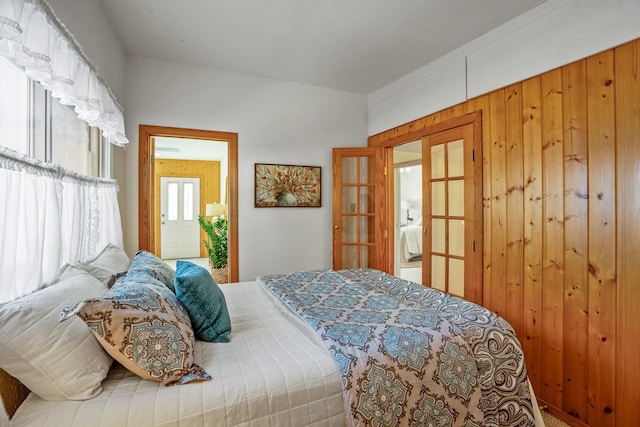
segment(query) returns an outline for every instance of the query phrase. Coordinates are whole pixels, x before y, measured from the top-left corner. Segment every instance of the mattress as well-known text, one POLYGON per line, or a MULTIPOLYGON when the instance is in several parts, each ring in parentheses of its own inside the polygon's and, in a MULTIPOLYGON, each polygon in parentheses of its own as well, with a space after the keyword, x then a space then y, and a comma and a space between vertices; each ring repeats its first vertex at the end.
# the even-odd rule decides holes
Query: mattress
POLYGON ((115 363, 103 384, 103 393, 88 401, 44 401, 32 393, 18 409, 11 421, 11 426, 147 426, 316 426, 338 426, 344 424, 344 409, 340 378, 333 360, 321 339, 300 320, 253 281, 221 286, 227 300, 233 328, 230 343, 209 343, 197 341, 195 348, 195 362, 201 366, 213 377, 212 381, 165 387, 159 383, 141 379, 115 363))

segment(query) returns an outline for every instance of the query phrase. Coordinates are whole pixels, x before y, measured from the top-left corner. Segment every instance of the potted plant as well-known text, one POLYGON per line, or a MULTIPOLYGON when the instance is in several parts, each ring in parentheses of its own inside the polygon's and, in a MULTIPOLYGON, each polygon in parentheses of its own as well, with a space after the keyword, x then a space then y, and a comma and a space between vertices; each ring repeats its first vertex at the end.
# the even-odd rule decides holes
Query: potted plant
POLYGON ((221 216, 213 218, 212 220, 208 220, 203 216, 199 214, 198 219, 199 224, 206 234, 207 238, 204 243, 208 253, 209 263, 211 267, 211 272, 213 277, 217 283, 228 283, 228 241, 227 236, 228 220, 221 216))

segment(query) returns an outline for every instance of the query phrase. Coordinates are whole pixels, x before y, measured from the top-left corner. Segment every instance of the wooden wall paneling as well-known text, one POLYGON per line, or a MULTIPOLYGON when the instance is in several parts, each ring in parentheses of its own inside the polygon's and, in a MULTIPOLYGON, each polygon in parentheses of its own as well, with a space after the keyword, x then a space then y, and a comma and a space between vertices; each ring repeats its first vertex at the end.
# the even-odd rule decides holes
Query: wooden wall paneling
POLYGON ((485 299, 485 305, 498 314, 504 317, 506 308, 506 253, 507 225, 506 192, 507 188, 506 177, 506 150, 505 129, 506 125, 505 108, 505 91, 503 89, 492 92, 489 97, 490 125, 490 140, 491 197, 491 251, 490 255, 491 263, 491 277, 488 288, 489 299, 485 299))
POLYGON ((616 426, 629 426, 640 421, 640 394, 637 389, 640 382, 640 373, 638 363, 640 352, 640 265, 638 253, 640 230, 640 39, 615 49, 616 127, 616 155, 617 195, 616 199, 617 225, 617 257, 618 287, 617 298, 616 399, 616 426))
POLYGON ((563 68, 562 74, 564 145, 564 237, 565 241, 563 326, 564 327, 563 362, 563 400, 562 407, 564 411, 585 422, 587 417, 587 401, 584 397, 584 392, 587 388, 588 326, 588 225, 587 136, 587 112, 586 61, 578 61, 563 68))
POLYGON ((473 105, 473 111, 481 111, 482 129, 482 157, 483 167, 482 190, 483 242, 483 305, 488 306, 490 297, 489 293, 491 277, 491 210, 491 171, 490 164, 491 160, 490 139, 491 134, 490 119, 489 96, 485 95, 469 101, 469 105, 473 105))
MULTIPOLYGON (((522 214, 522 325, 518 335, 523 346, 528 374, 538 398, 549 405, 549 410, 578 425, 625 427, 638 424, 640 417, 640 370, 638 364, 640 349, 640 191, 640 39, 622 46, 521 82, 523 207, 522 214)), ((519 316, 509 305, 514 293, 513 278, 518 276, 511 260, 518 257, 511 244, 519 233, 514 227, 517 210, 511 184, 517 182, 517 149, 509 144, 518 137, 515 121, 517 100, 510 96, 516 84, 404 125, 401 130, 377 135, 377 141, 389 141, 421 127, 442 125, 441 120, 473 111, 482 111, 483 163, 483 254, 484 304, 517 325, 519 316)))
POLYGON ((616 270, 616 222, 615 211, 616 201, 615 178, 615 122, 614 63, 613 50, 587 58, 588 110, 589 206, 589 339, 588 394, 589 404, 588 423, 594 426, 614 425, 615 419, 615 368, 616 270))
POLYGON ((523 195, 524 191, 523 174, 523 152, 522 119, 523 113, 522 106, 521 83, 508 86, 505 93, 506 129, 506 207, 507 211, 506 224, 507 237, 506 252, 506 306, 505 315, 520 337, 523 332, 523 245, 524 241, 523 230, 523 195))
POLYGON ((540 394, 542 387, 542 280, 542 227, 543 223, 542 198, 542 137, 541 116, 542 108, 541 101, 540 78, 535 77, 522 82, 523 126, 523 163, 524 185, 524 226, 523 230, 524 244, 523 250, 524 264, 523 292, 524 296, 523 307, 523 334, 520 339, 523 345, 529 378, 536 393, 540 394))
POLYGON ((562 406, 563 366, 563 293, 564 253, 564 219, 563 204, 564 200, 563 179, 564 160, 563 155, 562 87, 562 72, 558 69, 541 75, 542 107, 542 136, 543 188, 543 260, 542 264, 543 290, 543 359, 542 386, 548 403, 558 408, 562 406))

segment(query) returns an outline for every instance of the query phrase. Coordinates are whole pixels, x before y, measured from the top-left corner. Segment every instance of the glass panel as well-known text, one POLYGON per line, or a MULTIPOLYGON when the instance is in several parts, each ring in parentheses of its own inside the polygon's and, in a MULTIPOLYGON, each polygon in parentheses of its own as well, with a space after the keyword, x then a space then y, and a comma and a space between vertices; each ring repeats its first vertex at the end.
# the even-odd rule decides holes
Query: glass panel
POLYGON ((357 213, 357 195, 358 187, 342 187, 342 213, 357 213))
POLYGON ((440 253, 446 253, 446 238, 445 219, 432 219, 432 251, 440 253))
POLYGON ((374 183, 374 177, 373 175, 374 171, 373 167, 370 166, 374 160, 370 157, 360 157, 360 176, 359 183, 374 183))
POLYGON ((89 175, 91 162, 89 147, 89 125, 84 121, 79 119, 74 111, 71 107, 60 104, 58 100, 50 97, 51 112, 52 116, 51 123, 51 140, 52 162, 84 175, 89 175))
POLYGON ((342 269, 350 269, 357 268, 357 252, 358 246, 342 246, 342 269))
POLYGON ((445 157, 444 144, 440 144, 431 146, 431 179, 444 178, 445 176, 445 165, 444 161, 445 157))
POLYGON ((357 183, 357 157, 342 157, 342 183, 357 183))
POLYGON ((464 176, 464 150, 463 139, 458 139, 460 140, 449 142, 447 145, 448 153, 447 151, 448 161, 448 177, 459 177, 464 176))
POLYGON ((462 297, 464 296, 464 261, 462 260, 450 258, 449 261, 449 288, 448 290, 451 294, 462 297))
POLYGON ((374 243, 374 222, 372 217, 360 217, 360 238, 358 243, 374 243))
POLYGON ((464 220, 460 220, 451 219, 449 222, 449 254, 459 256, 464 256, 464 220))
POLYGON ((453 180, 448 182, 449 197, 448 212, 448 216, 464 216, 464 180, 453 180))
POLYGON ((359 268, 368 268, 370 264, 369 255, 369 247, 363 246, 364 247, 360 247, 360 263, 359 268))
POLYGON ((432 204, 431 211, 432 215, 445 215, 445 182, 432 182, 432 204))
POLYGON ((193 192, 194 188, 193 183, 184 183, 183 193, 184 207, 183 205, 184 215, 183 219, 186 221, 190 221, 194 219, 193 206, 193 192))
POLYGON ((438 256, 432 256, 432 268, 431 287, 444 291, 445 289, 445 266, 446 258, 438 256))
POLYGON ((168 183, 167 188, 167 207, 168 211, 167 216, 168 216, 167 221, 176 221, 178 218, 178 184, 174 182, 175 183, 168 183))
POLYGON ((342 216, 342 242, 347 243, 357 243, 357 216, 342 216))
POLYGON ((28 154, 29 147, 28 134, 28 79, 22 71, 8 60, 0 56, 0 145, 4 146, 23 154, 28 154))
POLYGON ((46 100, 48 96, 44 88, 39 84, 31 81, 30 84, 32 98, 30 110, 31 130, 30 142, 31 148, 31 156, 42 161, 50 161, 50 155, 47 159, 46 138, 46 131, 45 126, 47 114, 46 107, 46 100))
POLYGON ((360 213, 374 213, 375 202, 374 198, 375 194, 373 187, 367 186, 363 186, 365 187, 360 187, 360 213))

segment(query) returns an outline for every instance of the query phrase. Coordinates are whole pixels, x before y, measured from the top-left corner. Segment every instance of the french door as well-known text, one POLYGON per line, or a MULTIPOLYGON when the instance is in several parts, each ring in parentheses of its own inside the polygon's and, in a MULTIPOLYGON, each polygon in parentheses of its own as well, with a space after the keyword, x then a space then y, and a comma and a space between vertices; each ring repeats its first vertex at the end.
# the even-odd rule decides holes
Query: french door
POLYGON ((380 174, 382 163, 382 151, 375 148, 333 148, 333 269, 363 268, 367 267, 382 269, 384 264, 384 254, 382 250, 384 223, 381 218, 384 204, 380 196, 383 192, 383 178, 380 174))
POLYGON ((481 161, 474 145, 473 125, 469 124, 422 137, 423 169, 423 283, 440 290, 476 302, 481 301, 482 256, 481 161))
POLYGON ((409 134, 405 140, 398 138, 393 144, 377 147, 333 149, 333 269, 370 267, 393 273, 394 269, 394 236, 395 215, 394 202, 394 178, 386 172, 393 169, 393 147, 421 138, 422 147, 422 284, 459 296, 476 303, 482 303, 482 226, 482 141, 479 114, 471 114, 424 131, 421 135, 409 134))

